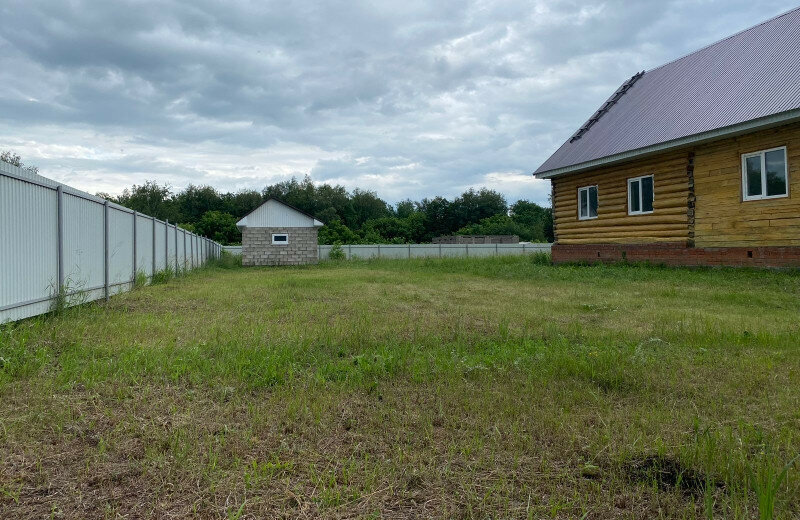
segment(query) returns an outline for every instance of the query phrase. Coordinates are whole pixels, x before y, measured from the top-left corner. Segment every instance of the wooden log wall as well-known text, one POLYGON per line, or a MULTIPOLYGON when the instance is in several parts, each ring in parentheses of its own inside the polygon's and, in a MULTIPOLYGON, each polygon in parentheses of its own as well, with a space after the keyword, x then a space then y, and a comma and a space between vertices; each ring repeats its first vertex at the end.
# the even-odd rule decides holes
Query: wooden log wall
POLYGON ((694 178, 696 199, 695 220, 695 246, 700 247, 760 246, 800 245, 800 123, 785 126, 720 141, 696 148, 694 164, 694 178), (789 197, 763 200, 743 201, 741 154, 787 146, 789 197))
POLYGON ((689 239, 689 218, 688 214, 689 180, 687 173, 688 150, 668 153, 628 163, 600 168, 586 172, 553 179, 553 198, 554 220, 558 244, 581 244, 679 242, 687 243, 689 239), (652 214, 628 215, 627 179, 652 174, 654 179, 654 210, 652 214), (578 187, 598 185, 598 218, 589 220, 578 220, 578 187))

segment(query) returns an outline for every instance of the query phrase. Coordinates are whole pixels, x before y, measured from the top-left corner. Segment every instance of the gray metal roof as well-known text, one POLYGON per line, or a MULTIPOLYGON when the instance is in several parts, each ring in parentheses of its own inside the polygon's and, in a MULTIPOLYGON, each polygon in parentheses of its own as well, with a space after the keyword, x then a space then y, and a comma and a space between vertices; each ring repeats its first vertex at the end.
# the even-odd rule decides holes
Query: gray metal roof
POLYGON ((692 138, 715 138, 737 130, 754 129, 753 120, 774 125, 800 116, 800 28, 800 7, 647 72, 637 80, 576 139, 566 142, 536 170, 535 176, 546 178, 665 149, 691 142, 692 138))

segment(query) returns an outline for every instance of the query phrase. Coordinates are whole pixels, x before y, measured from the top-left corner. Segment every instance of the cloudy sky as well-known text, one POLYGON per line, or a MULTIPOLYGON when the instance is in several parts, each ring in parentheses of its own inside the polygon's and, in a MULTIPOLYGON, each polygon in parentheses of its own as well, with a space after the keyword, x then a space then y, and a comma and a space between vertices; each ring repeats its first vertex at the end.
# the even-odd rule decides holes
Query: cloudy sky
POLYGON ((208 184, 224 191, 255 188, 296 176, 374 190, 388 201, 437 195, 454 196, 469 187, 486 186, 502 191, 511 201, 521 198, 547 202, 548 183, 529 176, 623 81, 636 72, 658 65, 794 7, 792 0, 566 1, 325 1, 211 0, 169 1, 4 0, 0 5, 0 149, 13 149, 47 176, 90 192, 119 193, 125 187, 152 179, 179 189, 189 184, 208 184))

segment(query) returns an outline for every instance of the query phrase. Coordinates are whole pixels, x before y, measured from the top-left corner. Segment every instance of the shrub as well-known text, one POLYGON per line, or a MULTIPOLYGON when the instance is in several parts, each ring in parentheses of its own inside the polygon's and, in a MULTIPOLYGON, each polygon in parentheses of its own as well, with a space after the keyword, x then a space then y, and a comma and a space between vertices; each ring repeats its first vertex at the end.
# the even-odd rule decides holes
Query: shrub
POLYGON ((233 269, 242 267, 242 255, 235 255, 227 251, 223 250, 218 258, 213 258, 208 261, 207 266, 224 269, 233 269))
POLYGON ((345 260, 346 256, 342 247, 342 244, 336 242, 332 247, 329 253, 329 259, 331 260, 338 261, 345 260))

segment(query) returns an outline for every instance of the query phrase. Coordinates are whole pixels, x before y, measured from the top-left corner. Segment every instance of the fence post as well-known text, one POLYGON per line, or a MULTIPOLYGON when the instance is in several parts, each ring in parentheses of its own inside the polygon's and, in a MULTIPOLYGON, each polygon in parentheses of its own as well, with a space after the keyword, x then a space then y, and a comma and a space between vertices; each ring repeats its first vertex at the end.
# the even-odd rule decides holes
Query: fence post
POLYGON ((469 257, 469 243, 465 244, 466 255, 465 255, 468 259, 469 257))
POLYGON ((182 229, 183 237, 183 246, 184 246, 183 250, 184 254, 183 263, 184 270, 188 269, 187 268, 187 257, 186 236, 186 231, 182 229))
POLYGON ((190 241, 191 261, 191 267, 193 271, 194 267, 194 235, 195 234, 191 233, 189 243, 190 241))
POLYGON ((350 244, 348 244, 348 260, 352 259, 352 245, 350 244))
POLYGON ((178 264, 179 266, 178 259, 178 229, 176 224, 174 225, 175 233, 175 268, 176 276, 178 275, 179 269, 178 264))
POLYGON ((167 270, 169 266, 168 255, 168 247, 169 243, 168 236, 168 219, 165 219, 165 270, 167 270))
POLYGON ((58 290, 59 294, 65 290, 64 255, 64 250, 63 246, 64 242, 64 219, 63 190, 60 184, 57 188, 57 270, 58 290))
POLYGON ((442 245, 440 242, 439 247, 439 258, 442 258, 442 245))
POLYGON ((523 255, 523 257, 526 251, 526 244, 523 243, 522 245, 522 249, 523 255))
POLYGON ((104 289, 106 302, 108 301, 110 296, 109 291, 109 211, 109 205, 107 199, 104 203, 104 289))
POLYGON ((495 256, 498 256, 499 252, 499 246, 496 242, 495 244, 495 256))
POLYGON ((152 262, 151 279, 155 277, 156 271, 156 221, 155 217, 151 217, 152 219, 152 244, 151 242, 152 248, 152 262))
POLYGON ((409 242, 408 247, 408 259, 411 259, 411 245, 409 242))
POLYGON ((135 284, 136 280, 137 268, 137 263, 138 259, 137 256, 137 211, 133 211, 133 273, 132 284, 136 285, 135 284))

